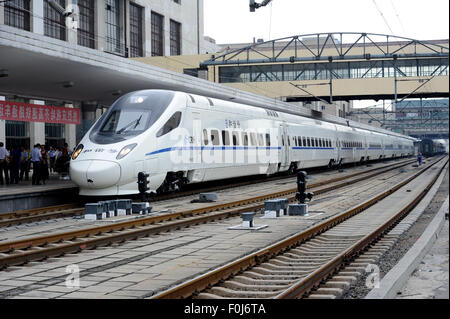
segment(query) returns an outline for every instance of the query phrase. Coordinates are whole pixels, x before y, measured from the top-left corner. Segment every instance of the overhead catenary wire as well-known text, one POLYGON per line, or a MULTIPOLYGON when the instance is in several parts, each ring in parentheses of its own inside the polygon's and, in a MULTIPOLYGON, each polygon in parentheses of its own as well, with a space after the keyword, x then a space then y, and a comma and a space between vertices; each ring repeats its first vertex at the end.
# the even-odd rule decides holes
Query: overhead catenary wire
POLYGON ((403 24, 397 11, 392 0, 390 0, 391 5, 394 11, 394 13, 405 35, 406 35, 406 31, 403 24))
POLYGON ((391 28, 388 22, 383 13, 377 4, 375 0, 372 0, 372 2, 373 2, 375 6, 382 18, 389 30, 390 30, 391 34, 395 34, 394 33, 391 28))

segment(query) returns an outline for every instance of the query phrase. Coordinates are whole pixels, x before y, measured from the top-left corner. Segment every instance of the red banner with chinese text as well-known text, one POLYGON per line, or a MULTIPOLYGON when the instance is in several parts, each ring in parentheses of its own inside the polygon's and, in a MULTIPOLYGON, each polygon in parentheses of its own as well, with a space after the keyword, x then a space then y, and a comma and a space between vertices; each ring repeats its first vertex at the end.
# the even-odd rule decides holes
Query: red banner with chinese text
POLYGON ((72 108, 58 107, 43 105, 32 104, 4 101, 0 101, 0 119, 5 120, 35 122, 57 123, 66 124, 80 124, 80 109, 76 108, 72 108))

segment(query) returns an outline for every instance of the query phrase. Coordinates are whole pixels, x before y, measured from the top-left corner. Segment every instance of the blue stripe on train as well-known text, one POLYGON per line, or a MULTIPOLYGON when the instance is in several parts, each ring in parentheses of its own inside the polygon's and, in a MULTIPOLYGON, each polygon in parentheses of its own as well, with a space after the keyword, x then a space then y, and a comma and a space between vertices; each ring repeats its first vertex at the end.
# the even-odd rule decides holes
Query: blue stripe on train
POLYGON ((189 146, 185 147, 184 146, 180 147, 174 147, 166 148, 155 151, 145 154, 147 156, 166 152, 184 150, 232 150, 259 149, 276 149, 280 150, 282 148, 280 147, 250 147, 240 146, 242 147, 236 146, 229 147, 223 146, 189 146))

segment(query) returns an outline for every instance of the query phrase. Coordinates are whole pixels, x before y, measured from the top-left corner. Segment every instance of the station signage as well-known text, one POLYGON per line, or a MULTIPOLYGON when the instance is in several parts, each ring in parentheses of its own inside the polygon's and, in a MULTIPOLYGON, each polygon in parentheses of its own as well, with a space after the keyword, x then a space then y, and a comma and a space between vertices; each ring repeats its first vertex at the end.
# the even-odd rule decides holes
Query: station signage
POLYGON ((31 122, 59 123, 62 124, 80 124, 80 109, 76 108, 71 108, 59 107, 44 105, 33 104, 13 102, 4 101, 0 101, 0 120, 22 121, 31 122))

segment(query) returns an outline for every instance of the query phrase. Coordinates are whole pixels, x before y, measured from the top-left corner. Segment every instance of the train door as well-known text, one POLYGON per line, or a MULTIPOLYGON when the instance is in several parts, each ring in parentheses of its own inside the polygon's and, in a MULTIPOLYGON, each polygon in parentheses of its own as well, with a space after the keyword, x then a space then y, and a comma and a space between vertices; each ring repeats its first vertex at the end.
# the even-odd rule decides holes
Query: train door
POLYGON ((333 160, 336 162, 340 161, 339 160, 339 151, 338 144, 338 140, 337 137, 335 141, 331 141, 334 143, 333 152, 333 160))
POLYGON ((289 156, 289 143, 288 139, 289 139, 287 127, 285 124, 280 124, 279 131, 280 140, 280 145, 277 146, 280 147, 280 155, 279 159, 281 164, 281 167, 284 167, 290 165, 289 156))
POLYGON ((336 162, 338 165, 341 161, 342 160, 340 140, 338 136, 336 136, 335 143, 335 150, 336 162))
POLYGON ((203 180, 204 175, 205 171, 202 158, 203 133, 202 123, 201 116, 200 112, 192 111, 192 136, 190 137, 188 142, 190 146, 191 150, 191 168, 194 169, 192 173, 193 174, 192 179, 193 182, 198 182, 203 180))

